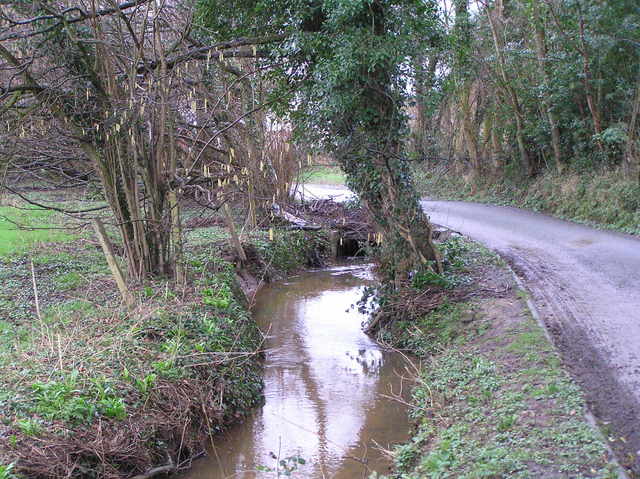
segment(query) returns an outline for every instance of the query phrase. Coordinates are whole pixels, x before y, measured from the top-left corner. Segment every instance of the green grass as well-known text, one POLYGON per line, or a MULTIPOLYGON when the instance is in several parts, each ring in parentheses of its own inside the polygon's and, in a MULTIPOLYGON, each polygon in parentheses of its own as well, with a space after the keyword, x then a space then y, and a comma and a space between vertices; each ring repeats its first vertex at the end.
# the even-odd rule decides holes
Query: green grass
MULTIPOLYGON (((508 297, 471 299, 459 303, 447 301, 424 316, 392 323, 378 338, 420 358, 423 365, 412 393, 413 408, 410 413, 415 425, 410 441, 395 448, 393 454, 395 465, 393 479, 450 479, 509 478, 535 479, 543 477, 556 477, 613 479, 618 477, 616 466, 610 463, 602 436, 585 420, 586 407, 581 390, 562 368, 558 355, 541 328, 526 310, 523 298, 514 287, 508 297)), ((485 281, 503 282, 499 273, 503 265, 491 256, 478 251, 469 242, 449 241, 442 246, 449 264, 449 275, 475 265, 467 274, 474 274, 474 289, 486 287, 485 281)))
POLYGON ((13 468, 13 464, 10 464, 6 465, 0 464, 0 479, 17 479, 17 475, 16 477, 12 472, 13 468))
POLYGON ((346 180, 346 176, 338 166, 332 166, 316 165, 318 166, 313 166, 303 172, 301 178, 303 183, 336 185, 344 185, 346 180))
POLYGON ((0 208, 0 257, 22 254, 38 244, 56 242, 63 242, 72 240, 74 236, 60 229, 54 220, 54 212, 32 209, 21 209, 5 206, 0 208))
POLYGON ((640 186, 637 182, 626 179, 620 171, 604 171, 574 172, 570 171, 560 174, 556 172, 547 172, 531 180, 512 181, 507 179, 485 181, 473 188, 471 184, 466 183, 462 176, 451 174, 439 175, 419 167, 415 169, 416 183, 421 194, 435 199, 456 200, 465 200, 491 204, 515 206, 549 214, 565 219, 598 227, 620 231, 636 235, 640 234, 640 186))

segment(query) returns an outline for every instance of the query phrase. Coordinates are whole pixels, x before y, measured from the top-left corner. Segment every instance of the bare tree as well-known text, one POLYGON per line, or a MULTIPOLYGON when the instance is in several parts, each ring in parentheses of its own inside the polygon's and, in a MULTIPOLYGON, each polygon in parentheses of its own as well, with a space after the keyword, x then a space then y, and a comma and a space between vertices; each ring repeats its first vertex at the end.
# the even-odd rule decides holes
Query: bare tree
MULTIPOLYGON (((254 97, 253 89, 235 87, 250 84, 252 76, 261 69, 255 62, 239 60, 261 58, 260 44, 277 41, 278 37, 245 38, 205 45, 194 38, 192 16, 188 2, 135 0, 118 4, 111 1, 70 0, 53 4, 42 0, 1 9, 0 48, 3 111, 9 114, 8 135, 20 131, 25 143, 13 152, 22 158, 23 168, 31 161, 73 178, 98 179, 120 232, 130 278, 140 280, 152 274, 181 278, 182 230, 180 223, 180 200, 183 195, 204 193, 208 207, 217 208, 227 200, 229 192, 255 188, 256 181, 245 164, 261 165, 255 144, 249 145, 233 131, 244 128, 245 120, 264 108, 265 102, 248 103, 238 97, 254 97), (52 143, 44 131, 55 132, 57 143, 65 145, 67 153, 60 155, 46 146, 52 143), (225 71, 235 74, 240 65, 246 67, 235 80, 225 83, 220 80, 225 71)), ((265 183, 273 182, 273 169, 260 168, 265 183)), ((253 122, 263 127, 264 117, 253 122)))

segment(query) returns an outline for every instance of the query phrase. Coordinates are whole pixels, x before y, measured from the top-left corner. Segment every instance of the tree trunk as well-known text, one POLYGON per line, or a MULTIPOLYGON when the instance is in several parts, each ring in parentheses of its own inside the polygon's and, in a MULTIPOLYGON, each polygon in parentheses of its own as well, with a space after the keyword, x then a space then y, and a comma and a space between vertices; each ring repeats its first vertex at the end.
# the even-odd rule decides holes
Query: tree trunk
POLYGON ((628 178, 640 182, 640 149, 638 145, 637 129, 638 125, 638 117, 640 114, 640 76, 639 76, 635 94, 632 115, 628 126, 626 150, 625 151, 625 172, 628 178))
POLYGON ((496 177, 501 178, 504 174, 504 168, 505 164, 504 157, 504 152, 502 147, 501 140, 498 136, 498 132, 496 122, 497 116, 495 112, 491 116, 491 134, 490 138, 491 148, 491 156, 496 177))
MULTIPOLYGON (((581 11, 579 14, 579 32, 581 48, 579 49, 583 59, 583 83, 588 106, 591 114, 595 134, 600 135, 602 131, 602 124, 601 115, 598 103, 594 97, 592 86, 592 75, 590 65, 590 58, 585 38, 584 18, 581 11)), ((603 149, 602 141, 597 142, 599 149, 603 149)))
MULTIPOLYGON (((487 7, 486 12, 492 34, 492 37, 496 54, 497 67, 502 81, 502 86, 506 91, 514 113, 516 124, 516 138, 521 161, 522 165, 526 172, 527 176, 532 176, 534 172, 532 163, 529 156, 524 135, 524 113, 520 104, 517 93, 511 82, 511 80, 507 75, 502 43, 500 39, 497 22, 491 10, 487 7)), ((502 10, 500 1, 493 11, 498 13, 502 10)))
POLYGON ((475 117, 473 106, 473 67, 470 60, 472 46, 471 25, 468 7, 469 0, 454 0, 455 22, 453 32, 454 41, 458 45, 455 50, 453 72, 457 84, 460 119, 462 130, 463 144, 471 164, 471 181, 474 192, 480 175, 480 156, 478 144, 478 134, 474 127, 475 117))
POLYGON ((549 92, 550 84, 550 77, 547 68, 547 49, 545 31, 542 17, 539 12, 538 3, 532 2, 534 10, 535 41, 536 47, 536 53, 539 71, 541 77, 544 90, 543 95, 543 101, 547 118, 550 126, 552 146, 557 169, 562 172, 564 165, 561 144, 560 132, 549 92))
POLYGON ((107 261, 109 267, 116 282, 118 288, 125 303, 129 309, 133 309, 135 305, 135 300, 128 287, 124 276, 117 261, 113 248, 102 223, 98 218, 93 220, 94 229, 97 235, 107 261))
MULTIPOLYGON (((392 63, 377 62, 373 65, 364 61, 344 86, 355 94, 350 109, 339 112, 332 123, 334 134, 341 146, 336 149, 336 156, 347 176, 349 185, 358 195, 370 213, 382 235, 381 259, 381 270, 388 284, 394 284, 396 288, 408 279, 410 272, 423 269, 441 272, 442 266, 440 256, 432 241, 432 227, 420 204, 412 181, 410 168, 402 150, 402 135, 405 129, 404 109, 404 98, 394 88, 397 65, 392 63)), ((390 34, 385 17, 387 5, 381 0, 373 0, 366 9, 359 26, 381 39, 390 34)))
POLYGON ((428 111, 427 105, 425 99, 429 94, 433 87, 436 68, 439 60, 437 54, 432 54, 425 60, 424 56, 420 56, 416 59, 415 64, 416 76, 415 80, 416 100, 416 116, 413 131, 413 140, 415 152, 421 161, 425 160, 429 161, 429 143, 427 139, 428 132, 430 129, 428 111))
POLYGON ((422 209, 410 179, 410 172, 408 166, 398 155, 397 145, 379 144, 362 145, 356 149, 351 147, 351 152, 339 156, 339 162, 349 177, 350 183, 365 205, 375 222, 382 236, 382 269, 387 278, 397 284, 408 277, 409 272, 422 268, 430 268, 438 272, 442 271, 440 256, 432 241, 432 226, 422 209))
POLYGON ((475 193, 476 184, 480 176, 480 156, 477 138, 477 133, 474 127, 474 119, 473 108, 471 96, 472 85, 468 80, 463 87, 461 98, 461 104, 462 122, 464 141, 469 157, 471 165, 471 175, 473 192, 475 193))

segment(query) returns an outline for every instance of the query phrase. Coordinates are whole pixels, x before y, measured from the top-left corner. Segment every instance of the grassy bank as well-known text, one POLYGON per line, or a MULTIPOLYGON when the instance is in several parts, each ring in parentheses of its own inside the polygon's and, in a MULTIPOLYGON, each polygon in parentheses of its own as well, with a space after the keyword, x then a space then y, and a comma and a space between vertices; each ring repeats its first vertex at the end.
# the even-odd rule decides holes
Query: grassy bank
POLYGON ((420 167, 416 171, 417 183, 422 195, 436 199, 465 200, 520 207, 550 214, 566 219, 633 234, 640 234, 640 185, 624 178, 620 171, 606 171, 581 173, 569 171, 561 174, 554 172, 546 172, 533 180, 519 183, 503 180, 498 182, 488 181, 474 186, 465 182, 464 178, 452 171, 430 170, 420 167))
POLYGON ((74 237, 64 230, 58 229, 61 225, 54 220, 53 212, 38 210, 24 206, 25 209, 19 209, 7 206, 0 206, 0 257, 5 257, 11 255, 25 252, 38 243, 47 242, 61 242, 70 241, 74 237))
MULTIPOLYGON (((103 256, 90 232, 45 234, 17 231, 7 226, 2 235, 16 235, 17 241, 0 255, 0 399, 0 477, 84 477, 123 478, 145 473, 159 466, 170 472, 185 466, 206 447, 209 437, 244 415, 261 400, 260 352, 262 337, 249 314, 224 230, 216 226, 191 229, 185 249, 189 280, 182 288, 162 279, 134 286, 137 308, 128 312, 123 306, 103 256)), ((324 239, 316 234, 275 230, 270 234, 262 230, 245 237, 245 246, 251 261, 249 276, 265 280, 303 266, 312 250, 322 246, 324 239)), ((42 225, 39 212, 20 220, 42 225)), ((47 221, 60 227, 64 219, 48 213, 47 221)), ((16 210, 6 210, 15 220, 16 210)))
POLYGON ((585 419, 585 405, 579 388, 563 369, 557 353, 526 307, 526 294, 515 286, 510 273, 494 255, 475 244, 459 238, 452 238, 445 243, 443 249, 449 256, 449 270, 443 278, 457 284, 438 306, 427 314, 404 321, 395 321, 378 333, 379 339, 421 358, 411 413, 415 425, 411 441, 394 449, 395 472, 392 477, 404 479, 431 478, 613 478, 617 476, 600 435, 585 419), (473 278, 466 285, 459 282, 461 277, 473 278))
POLYGON ((304 170, 301 174, 300 183, 337 185, 344 185, 346 181, 346 176, 339 166, 321 165, 314 165, 304 170))

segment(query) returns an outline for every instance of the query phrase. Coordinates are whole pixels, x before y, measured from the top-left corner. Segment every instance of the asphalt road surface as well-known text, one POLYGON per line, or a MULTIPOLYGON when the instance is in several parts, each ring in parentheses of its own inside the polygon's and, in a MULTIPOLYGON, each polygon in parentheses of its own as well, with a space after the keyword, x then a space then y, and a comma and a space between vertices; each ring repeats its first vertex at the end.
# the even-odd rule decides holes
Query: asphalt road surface
MULTIPOLYGON (((486 205, 466 202, 425 200, 421 203, 432 222, 445 226, 481 242, 496 251, 507 260, 529 290, 544 322, 563 358, 565 364, 581 384, 592 412, 601 422, 609 423, 611 446, 618 451, 619 460, 640 478, 640 238, 613 232, 600 230, 517 208, 486 205)), ((350 193, 345 188, 307 185, 304 194, 321 197, 334 196, 339 201, 349 197, 350 193)))

